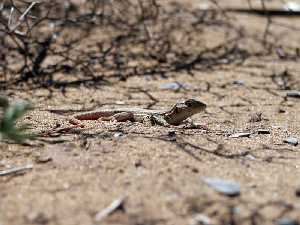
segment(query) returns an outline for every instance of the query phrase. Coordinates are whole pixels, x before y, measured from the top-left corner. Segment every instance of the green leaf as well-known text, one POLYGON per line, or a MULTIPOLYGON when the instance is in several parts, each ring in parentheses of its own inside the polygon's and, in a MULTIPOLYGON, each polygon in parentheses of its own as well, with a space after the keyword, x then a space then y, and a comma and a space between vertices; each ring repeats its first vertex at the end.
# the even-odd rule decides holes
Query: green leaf
POLYGON ((2 101, 0 95, 0 107, 2 106, 4 111, 3 117, 1 121, 0 122, 0 131, 1 135, 0 138, 10 139, 15 141, 19 143, 23 142, 27 139, 31 139, 35 138, 35 134, 24 132, 30 129, 30 124, 23 124, 17 127, 15 126, 16 122, 16 120, 20 118, 30 109, 32 109, 31 105, 27 102, 18 102, 12 105, 6 105, 5 101, 2 101), (3 104, 1 105, 1 100, 3 104))
POLYGON ((5 108, 7 108, 9 106, 9 102, 7 98, 4 96, 0 96, 0 107, 5 108))

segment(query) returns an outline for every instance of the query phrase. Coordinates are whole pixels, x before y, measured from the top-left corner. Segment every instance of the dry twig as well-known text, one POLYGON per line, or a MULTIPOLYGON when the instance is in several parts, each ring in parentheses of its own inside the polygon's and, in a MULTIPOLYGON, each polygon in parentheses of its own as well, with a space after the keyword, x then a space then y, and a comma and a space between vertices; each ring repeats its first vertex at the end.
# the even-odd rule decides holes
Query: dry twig
POLYGON ((17 174, 24 173, 29 170, 33 169, 33 165, 30 164, 25 166, 19 167, 17 167, 6 170, 0 171, 0 176, 16 175, 17 174))

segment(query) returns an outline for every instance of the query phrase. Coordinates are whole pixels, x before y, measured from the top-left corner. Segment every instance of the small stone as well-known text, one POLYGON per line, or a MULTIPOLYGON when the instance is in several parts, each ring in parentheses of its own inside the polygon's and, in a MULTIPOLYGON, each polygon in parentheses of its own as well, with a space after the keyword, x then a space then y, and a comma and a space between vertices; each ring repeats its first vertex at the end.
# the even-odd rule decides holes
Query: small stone
POLYGON ((213 224, 210 218, 207 216, 203 214, 198 214, 192 219, 192 223, 191 221, 190 225, 211 225, 213 224))
POLYGON ((244 86, 245 85, 245 81, 241 80, 234 80, 233 83, 235 85, 244 86))
POLYGON ((299 224, 296 220, 288 218, 280 218, 282 219, 278 219, 276 222, 277 225, 299 225, 299 224))
POLYGON ((286 100, 285 105, 289 107, 294 107, 295 103, 296 102, 291 101, 287 101, 286 100))
POLYGON ((177 91, 183 88, 184 89, 189 89, 189 85, 187 84, 181 83, 177 81, 173 82, 167 83, 166 84, 162 84, 160 87, 160 89, 165 90, 173 90, 177 91))
POLYGON ((283 142, 291 145, 297 146, 298 144, 298 139, 294 137, 290 137, 286 138, 283 142))
POLYGON ((228 196, 233 197, 240 195, 240 186, 238 183, 231 181, 224 180, 219 178, 214 178, 206 177, 202 179, 204 182, 215 190, 220 193, 228 196))
POLYGON ((295 193, 296 197, 300 197, 300 187, 298 187, 297 189, 296 187, 295 193))
POLYGON ((286 93, 286 96, 289 97, 300 98, 300 91, 290 91, 286 93))
POLYGON ((36 157, 35 162, 38 163, 45 163, 49 162, 53 160, 51 156, 47 155, 40 155, 36 157))
POLYGON ((244 157, 250 160, 256 160, 256 157, 250 154, 249 154, 244 157))
POLYGON ((115 104, 120 105, 124 105, 127 104, 123 101, 116 101, 115 104))
POLYGON ((273 161, 273 157, 270 156, 266 157, 262 160, 267 162, 270 163, 273 161))
POLYGON ((136 161, 135 160, 134 165, 136 168, 141 167, 143 166, 142 161, 140 159, 136 161))
POLYGON ((234 206, 232 209, 232 213, 237 214, 235 215, 241 214, 241 210, 242 211, 240 207, 234 206))
POLYGON ((270 134, 270 130, 266 129, 258 129, 257 132, 259 134, 270 134))
POLYGON ((176 141, 177 136, 176 131, 169 131, 167 135, 168 140, 171 141, 176 141))
POLYGON ((300 4, 294 1, 289 1, 285 3, 283 7, 284 7, 284 9, 288 11, 299 12, 300 10, 300 4))
POLYGON ((124 137, 124 133, 120 132, 116 132, 115 134, 114 132, 114 138, 115 138, 119 139, 124 137))
POLYGON ((196 168, 192 168, 192 172, 195 173, 199 173, 199 170, 196 168))
POLYGON ((229 136, 231 138, 235 138, 246 137, 250 137, 251 133, 247 132, 241 132, 239 133, 235 133, 229 136))
POLYGON ((205 3, 199 3, 198 5, 198 9, 203 10, 207 10, 211 7, 210 6, 209 4, 204 2, 205 3))
POLYGON ((50 220, 51 219, 47 217, 44 213, 40 212, 30 212, 27 216, 26 214, 26 219, 30 221, 31 223, 36 224, 48 224, 50 220))

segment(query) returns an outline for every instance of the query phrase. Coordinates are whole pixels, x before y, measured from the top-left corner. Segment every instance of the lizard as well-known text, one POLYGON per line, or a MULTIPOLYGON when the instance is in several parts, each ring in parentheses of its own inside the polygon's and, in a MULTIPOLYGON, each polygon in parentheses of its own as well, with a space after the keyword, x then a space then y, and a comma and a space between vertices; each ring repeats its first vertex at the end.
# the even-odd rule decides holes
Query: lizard
POLYGON ((86 120, 98 120, 111 121, 109 120, 120 122, 128 121, 139 122, 146 122, 150 121, 152 123, 157 124, 162 126, 179 125, 185 120, 192 116, 205 110, 207 105, 203 102, 199 100, 193 99, 189 99, 182 102, 177 102, 172 108, 168 110, 154 110, 138 108, 127 108, 105 109, 101 109, 72 115, 69 119, 69 122, 74 125, 81 125, 81 121, 86 120))

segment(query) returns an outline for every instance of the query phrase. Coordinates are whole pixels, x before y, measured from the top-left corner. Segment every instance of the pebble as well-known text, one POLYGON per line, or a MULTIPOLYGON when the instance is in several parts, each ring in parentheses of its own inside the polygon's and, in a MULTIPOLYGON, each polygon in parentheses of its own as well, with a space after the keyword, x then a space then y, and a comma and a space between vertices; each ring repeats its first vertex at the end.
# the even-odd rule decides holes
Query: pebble
POLYGON ((53 160, 51 156, 47 155, 40 155, 36 157, 35 162, 38 163, 45 163, 49 162, 53 160))
POLYGON ((282 219, 278 219, 276 222, 277 225, 299 225, 299 223, 295 220, 288 218, 280 218, 282 219))
POLYGON ((124 105, 127 104, 123 101, 115 101, 115 104, 120 105, 124 105))
POLYGON ((284 4, 284 9, 288 11, 290 11, 299 12, 300 10, 300 4, 294 1, 289 1, 284 4))
POLYGON ((245 85, 245 81, 241 80, 234 80, 233 83, 235 85, 244 86, 245 85))
POLYGON ((256 157, 250 154, 249 154, 244 157, 250 160, 256 160, 256 157))
POLYGON ((124 137, 125 136, 124 133, 120 132, 116 132, 115 134, 114 132, 114 138, 115 138, 119 139, 124 137))
POLYGON ((171 141, 176 141, 177 136, 176 131, 169 131, 167 135, 168 140, 171 141))
POLYGON ((286 93, 286 96, 289 97, 300 98, 300 91, 290 91, 286 93))
POLYGON ((235 182, 222 179, 218 178, 214 178, 206 177, 201 179, 208 185, 215 190, 220 193, 228 196, 233 197, 240 195, 240 186, 239 184, 235 182))
POLYGON ((270 134, 270 130, 266 129, 258 129, 257 132, 259 134, 270 134))
POLYGON ((289 137, 287 138, 282 142, 287 143, 291 145, 295 145, 294 146, 298 145, 298 139, 294 137, 289 137))
POLYGON ((251 133, 247 132, 241 132, 239 133, 235 133, 229 136, 231 138, 235 138, 246 137, 250 137, 251 133))
POLYGON ((160 89, 165 90, 174 90, 176 91, 182 89, 180 88, 188 89, 189 87, 189 85, 187 84, 181 83, 176 81, 174 82, 163 84, 160 86, 160 89))
POLYGON ((207 216, 203 214, 197 214, 193 219, 191 223, 189 224, 192 225, 211 225, 213 224, 210 218, 207 216))
POLYGON ((210 5, 207 3, 199 3, 198 6, 199 9, 202 10, 206 10, 210 8, 210 5))
POLYGON ((299 199, 300 195, 300 187, 298 187, 297 189, 296 187, 295 193, 296 197, 298 197, 299 199))
POLYGON ((278 111, 278 113, 285 113, 287 111, 285 109, 281 108, 279 108, 278 111))

